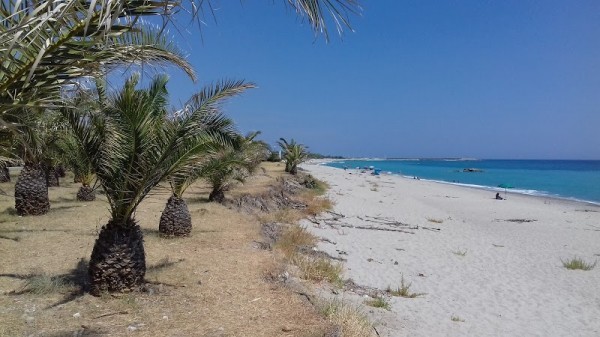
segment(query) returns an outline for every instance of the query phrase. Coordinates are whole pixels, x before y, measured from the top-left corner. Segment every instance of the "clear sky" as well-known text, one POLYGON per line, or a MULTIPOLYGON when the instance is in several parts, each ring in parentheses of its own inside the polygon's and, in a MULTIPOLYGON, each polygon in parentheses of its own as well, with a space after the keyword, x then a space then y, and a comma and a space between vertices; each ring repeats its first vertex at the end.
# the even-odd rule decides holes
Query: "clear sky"
POLYGON ((338 38, 332 25, 330 44, 315 36, 309 27, 280 1, 258 0, 246 1, 216 0, 216 22, 208 15, 201 35, 194 26, 180 34, 172 31, 198 72, 199 82, 194 84, 180 72, 171 71, 170 91, 176 106, 204 84, 223 78, 245 79, 259 86, 225 105, 227 114, 235 119, 240 131, 262 130, 262 139, 272 144, 280 137, 293 138, 309 147, 311 151, 331 155, 380 157, 457 157, 535 159, 600 159, 600 1, 503 0, 441 1, 362 0, 363 15, 351 17, 354 30, 338 38))

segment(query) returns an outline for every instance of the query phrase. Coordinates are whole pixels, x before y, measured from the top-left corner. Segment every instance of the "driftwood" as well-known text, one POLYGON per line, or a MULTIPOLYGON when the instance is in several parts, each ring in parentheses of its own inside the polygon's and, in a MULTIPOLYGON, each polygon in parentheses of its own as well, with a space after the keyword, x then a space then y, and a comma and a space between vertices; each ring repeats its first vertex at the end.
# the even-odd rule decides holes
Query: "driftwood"
POLYGON ((507 219, 503 221, 507 222, 522 223, 528 223, 538 221, 534 219, 507 219))
POLYGON ((117 315, 129 314, 129 312, 127 311, 120 311, 118 312, 113 312, 100 315, 93 318, 93 319, 97 319, 110 316, 117 315))
POLYGON ((425 226, 413 225, 385 217, 379 217, 364 215, 366 216, 354 216, 358 219, 365 222, 375 223, 384 226, 391 227, 393 228, 389 228, 374 226, 353 225, 340 222, 339 220, 347 217, 343 214, 327 211, 326 213, 333 215, 330 217, 321 217, 319 218, 315 217, 307 219, 311 222, 317 225, 325 224, 331 227, 340 227, 360 229, 385 231, 392 232, 398 232, 412 234, 416 234, 410 230, 417 230, 422 229, 437 232, 441 231, 441 228, 425 226))
POLYGON ((332 227, 339 226, 339 227, 352 228, 358 229, 373 230, 385 231, 394 232, 400 232, 410 234, 414 234, 416 233, 400 229, 385 228, 370 226, 358 226, 347 224, 336 222, 338 223, 326 222, 324 223, 332 227))
POLYGON ((335 245, 337 245, 337 243, 333 241, 332 241, 329 239, 321 237, 320 240, 320 241, 329 243, 335 245))

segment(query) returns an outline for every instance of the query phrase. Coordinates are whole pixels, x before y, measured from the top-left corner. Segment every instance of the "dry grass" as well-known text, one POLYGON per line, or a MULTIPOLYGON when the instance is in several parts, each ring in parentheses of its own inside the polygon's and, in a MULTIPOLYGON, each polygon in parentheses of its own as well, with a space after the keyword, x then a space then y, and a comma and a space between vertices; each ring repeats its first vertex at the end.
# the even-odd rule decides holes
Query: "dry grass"
POLYGON ((41 295, 58 294, 71 292, 77 290, 77 285, 69 280, 65 277, 60 275, 58 276, 53 276, 46 274, 41 274, 39 275, 32 275, 28 277, 23 288, 17 291, 16 293, 29 293, 35 295, 41 295))
POLYGON ((341 286, 343 282, 342 275, 343 268, 341 264, 332 262, 331 260, 323 257, 303 254, 302 251, 310 250, 318 243, 318 238, 299 225, 290 225, 284 232, 278 242, 276 243, 275 248, 282 252, 286 262, 296 265, 299 269, 301 274, 299 276, 304 279, 320 282, 325 281, 329 282, 337 286, 341 286))
POLYGON ((363 312, 358 308, 352 305, 339 300, 332 300, 320 303, 319 306, 324 316, 335 326, 339 327, 341 334, 339 335, 346 337, 374 337, 376 334, 372 324, 363 312))
POLYGON ((305 255, 298 254, 290 261, 300 269, 302 278, 318 282, 326 281, 337 287, 343 287, 343 280, 342 276, 343 268, 342 264, 332 262, 329 258, 307 256, 305 255))
POLYGON ((293 209, 285 209, 263 214, 262 214, 257 217, 261 223, 269 223, 274 222, 286 224, 291 224, 296 223, 304 217, 304 215, 301 211, 293 209))
POLYGON ((430 217, 426 218, 427 220, 428 221, 433 223, 440 224, 444 222, 444 220, 443 219, 429 218, 430 217))
POLYGON ((284 231, 281 237, 277 242, 275 246, 284 253, 285 257, 292 258, 297 254, 298 249, 302 247, 312 247, 316 245, 318 241, 318 238, 309 232, 305 228, 298 225, 291 225, 284 231))
MULTIPOLYGON (((159 218, 170 193, 165 189, 155 191, 138 209, 136 219, 145 234, 148 292, 94 297, 73 289, 85 289, 86 284, 80 273, 91 253, 98 231, 108 220, 108 204, 101 194, 96 201, 82 203, 75 200, 78 184, 72 184, 72 176, 61 180, 61 187, 50 188, 51 210, 49 214, 37 217, 18 217, 14 215, 13 182, 0 185, 7 195, 0 196, 0 235, 20 240, 0 239, 0 336, 71 336, 75 335, 152 336, 315 336, 331 325, 311 306, 287 289, 265 282, 265 269, 274 259, 272 252, 254 249, 251 242, 260 239, 260 222, 254 218, 206 201, 210 189, 200 184, 190 187, 185 196, 191 213, 194 228, 190 237, 182 239, 165 239, 157 235, 159 218), (44 280, 33 286, 32 275, 46 275, 44 280), (26 289, 48 289, 42 291, 18 292, 26 289)), ((266 173, 250 179, 241 188, 243 192, 264 191, 284 169, 273 165, 266 167, 266 173)))
POLYGON ((312 197, 301 196, 300 199, 302 201, 308 206, 305 210, 305 215, 314 216, 324 212, 333 208, 333 203, 328 199, 320 197, 316 197, 310 198, 312 197))

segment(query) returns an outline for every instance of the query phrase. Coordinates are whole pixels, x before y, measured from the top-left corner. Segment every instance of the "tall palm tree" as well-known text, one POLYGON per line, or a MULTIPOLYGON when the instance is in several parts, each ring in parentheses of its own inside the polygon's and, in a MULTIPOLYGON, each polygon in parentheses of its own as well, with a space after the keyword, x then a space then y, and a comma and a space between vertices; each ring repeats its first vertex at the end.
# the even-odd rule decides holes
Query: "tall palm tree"
POLYGON ((284 138, 280 138, 279 145, 282 149, 283 153, 283 158, 286 164, 285 171, 293 175, 297 175, 297 166, 308 158, 307 148, 303 145, 295 142, 294 138, 288 143, 284 138))
POLYGON ((145 273, 145 257, 142 232, 135 219, 135 211, 147 194, 161 181, 177 172, 182 175, 193 168, 193 164, 202 158, 207 150, 207 139, 215 138, 205 132, 205 125, 201 122, 206 113, 216 111, 218 103, 224 99, 240 93, 253 85, 242 82, 226 82, 207 91, 198 109, 184 111, 178 123, 171 123, 165 108, 168 98, 166 87, 167 76, 156 76, 147 89, 135 89, 140 76, 132 76, 120 91, 109 99, 99 112, 79 112, 75 109, 68 109, 67 114, 75 134, 81 143, 100 184, 104 190, 110 206, 110 220, 103 226, 95 243, 89 263, 89 272, 92 295, 98 295, 104 291, 123 291, 137 288, 143 281, 145 273))

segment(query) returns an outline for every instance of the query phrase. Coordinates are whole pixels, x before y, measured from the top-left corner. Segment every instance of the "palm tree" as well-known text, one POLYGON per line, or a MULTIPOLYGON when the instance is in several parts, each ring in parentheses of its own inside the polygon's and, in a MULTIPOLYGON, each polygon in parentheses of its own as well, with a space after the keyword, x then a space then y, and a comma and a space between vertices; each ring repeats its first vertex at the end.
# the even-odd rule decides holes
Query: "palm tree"
POLYGON ((235 182, 244 182, 247 177, 252 174, 257 167, 267 156, 267 148, 265 143, 254 139, 261 132, 250 133, 246 136, 239 136, 234 147, 229 148, 225 148, 213 155, 201 166, 200 175, 210 183, 212 190, 209 196, 209 201, 223 202, 225 197, 224 192, 230 189, 235 182))
POLYGON ((60 150, 60 156, 61 162, 66 164, 68 168, 72 170, 75 176, 78 177, 78 182, 82 184, 76 195, 77 201, 94 201, 96 197, 95 193, 95 189, 93 185, 95 178, 92 166, 87 157, 82 146, 72 133, 70 133, 58 143, 58 147, 60 150))
POLYGON ((22 108, 17 111, 13 111, 4 115, 4 123, 0 131, 0 137, 5 140, 3 151, 13 157, 21 159, 24 165, 15 185, 15 208, 18 215, 41 215, 47 213, 50 207, 48 196, 48 184, 49 172, 54 172, 52 168, 56 161, 56 143, 61 137, 66 126, 60 124, 57 112, 31 108, 22 108))
MULTIPOLYGON (((192 168, 184 167, 179 171, 175 171, 168 179, 171 187, 172 194, 168 200, 162 213, 159 224, 159 232, 165 236, 186 236, 190 234, 192 229, 191 215, 183 196, 184 192, 201 176, 202 168, 209 159, 220 149, 231 147, 238 136, 233 127, 233 121, 223 116, 216 106, 206 110, 206 100, 222 89, 219 87, 215 88, 206 87, 201 93, 194 96, 187 102, 184 109, 184 115, 196 110, 200 116, 199 121, 206 136, 203 140, 205 148, 204 156, 200 156, 198 161, 194 164, 192 168)), ((176 125, 184 121, 179 116, 172 122, 176 125)))
POLYGON ((104 291, 123 291, 137 288, 143 281, 145 273, 145 258, 142 233, 134 217, 137 207, 151 190, 167 177, 173 176, 176 171, 183 176, 193 168, 193 164, 202 158, 207 150, 207 139, 215 138, 208 134, 202 121, 206 114, 216 111, 218 103, 224 99, 240 93, 253 85, 242 82, 225 82, 205 91, 197 109, 184 111, 178 123, 170 122, 165 107, 167 103, 166 76, 156 76, 147 89, 135 89, 140 76, 133 76, 127 81, 122 89, 108 100, 99 112, 80 112, 75 109, 68 109, 67 114, 76 136, 81 143, 99 183, 104 190, 110 206, 110 220, 101 230, 93 248, 88 269, 92 295, 98 295, 104 291))
POLYGON ((279 146, 283 149, 283 158, 286 164, 285 171, 293 175, 297 175, 297 166, 308 158, 308 153, 305 146, 301 144, 296 143, 294 139, 293 139, 288 143, 284 138, 280 138, 280 141, 278 141, 279 146))

